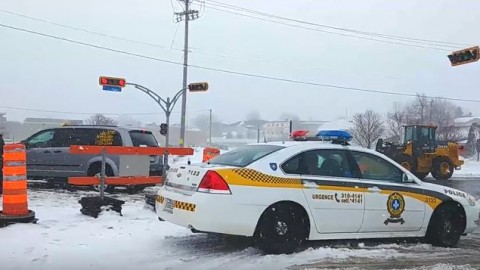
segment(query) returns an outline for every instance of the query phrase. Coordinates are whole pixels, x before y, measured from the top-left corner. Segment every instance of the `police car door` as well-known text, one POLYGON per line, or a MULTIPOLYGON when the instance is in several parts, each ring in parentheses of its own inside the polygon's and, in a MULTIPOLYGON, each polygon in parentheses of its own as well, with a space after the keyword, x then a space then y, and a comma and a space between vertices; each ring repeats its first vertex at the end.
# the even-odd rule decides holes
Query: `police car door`
POLYGON ((353 178, 346 155, 346 151, 342 149, 318 149, 316 150, 311 150, 301 153, 287 161, 282 167, 285 173, 289 174, 300 174, 303 182, 303 191, 314 219, 316 228, 319 233, 355 233, 359 231, 362 223, 364 212, 364 193, 362 189, 358 187, 358 179, 353 178))
POLYGON ((422 191, 417 188, 417 183, 402 183, 403 172, 388 161, 376 155, 368 153, 356 151, 351 151, 353 158, 357 163, 362 173, 362 186, 366 189, 365 198, 365 215, 363 224, 360 232, 397 232, 418 231, 422 226, 424 218, 426 205, 423 199, 422 191))

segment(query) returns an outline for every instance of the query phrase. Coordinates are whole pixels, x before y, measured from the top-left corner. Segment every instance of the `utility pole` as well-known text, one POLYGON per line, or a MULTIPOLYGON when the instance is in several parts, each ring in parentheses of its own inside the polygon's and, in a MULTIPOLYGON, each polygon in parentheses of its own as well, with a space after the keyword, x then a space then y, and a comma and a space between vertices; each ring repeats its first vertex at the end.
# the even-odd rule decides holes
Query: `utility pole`
POLYGON ((210 109, 209 112, 209 143, 211 146, 212 142, 212 109, 210 109))
MULTIPOLYGON (((183 76, 183 84, 182 89, 186 89, 187 85, 188 65, 188 51, 189 25, 189 21, 199 18, 198 11, 189 9, 190 2, 191 0, 178 0, 184 2, 185 8, 185 12, 175 12, 177 22, 182 21, 184 17, 185 19, 184 53, 183 76)), ((187 92, 185 91, 182 96, 181 120, 180 135, 180 146, 184 147, 185 143, 186 123, 186 112, 187 92)))

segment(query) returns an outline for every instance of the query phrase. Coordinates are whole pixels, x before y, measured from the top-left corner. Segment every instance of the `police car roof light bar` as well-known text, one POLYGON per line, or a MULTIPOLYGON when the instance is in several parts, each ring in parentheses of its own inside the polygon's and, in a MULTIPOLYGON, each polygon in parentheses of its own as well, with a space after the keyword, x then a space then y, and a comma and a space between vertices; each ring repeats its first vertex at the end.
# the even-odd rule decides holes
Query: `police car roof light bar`
POLYGON ((352 135, 348 131, 340 130, 323 130, 318 132, 316 136, 306 136, 310 132, 307 130, 296 130, 291 133, 292 140, 297 141, 331 141, 332 143, 345 145, 349 145, 348 142, 352 139, 352 135))

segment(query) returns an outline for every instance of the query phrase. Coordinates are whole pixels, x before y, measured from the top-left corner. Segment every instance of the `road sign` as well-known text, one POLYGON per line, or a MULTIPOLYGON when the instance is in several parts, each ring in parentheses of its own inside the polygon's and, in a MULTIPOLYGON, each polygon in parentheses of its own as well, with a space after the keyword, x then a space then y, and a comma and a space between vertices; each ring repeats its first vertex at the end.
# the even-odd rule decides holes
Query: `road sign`
POLYGON ((456 51, 451 53, 453 54, 448 55, 448 57, 450 61, 452 66, 456 66, 474 62, 478 61, 480 58, 480 50, 479 46, 469 48, 456 51))
POLYGON ((104 76, 100 76, 99 79, 99 84, 103 86, 110 86, 121 87, 121 88, 125 87, 126 83, 126 80, 123 78, 110 77, 104 76))
POLYGON ((207 91, 209 86, 207 82, 200 82, 198 83, 190 83, 188 86, 189 91, 192 92, 202 92, 207 91))
POLYGON ((117 92, 121 92, 121 87, 117 86, 104 85, 103 88, 103 90, 108 91, 117 92))

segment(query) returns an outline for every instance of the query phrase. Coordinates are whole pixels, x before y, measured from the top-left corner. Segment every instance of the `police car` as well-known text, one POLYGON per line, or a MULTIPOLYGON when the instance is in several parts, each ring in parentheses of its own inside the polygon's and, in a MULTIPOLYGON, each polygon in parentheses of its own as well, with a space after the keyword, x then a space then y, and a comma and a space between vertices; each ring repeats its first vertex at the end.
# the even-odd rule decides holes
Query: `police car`
POLYGON ((160 219, 188 228, 194 232, 216 233, 252 237, 259 248, 267 253, 293 253, 304 240, 424 237, 430 244, 446 247, 455 247, 461 235, 473 232, 479 222, 480 207, 474 198, 465 192, 446 187, 423 182, 392 160, 375 151, 349 145, 350 133, 342 131, 322 131, 311 140, 306 137, 306 132, 293 133, 295 141, 250 144, 230 151, 211 159, 208 163, 172 166, 169 170, 164 185, 159 189, 156 200, 156 212, 160 219))

